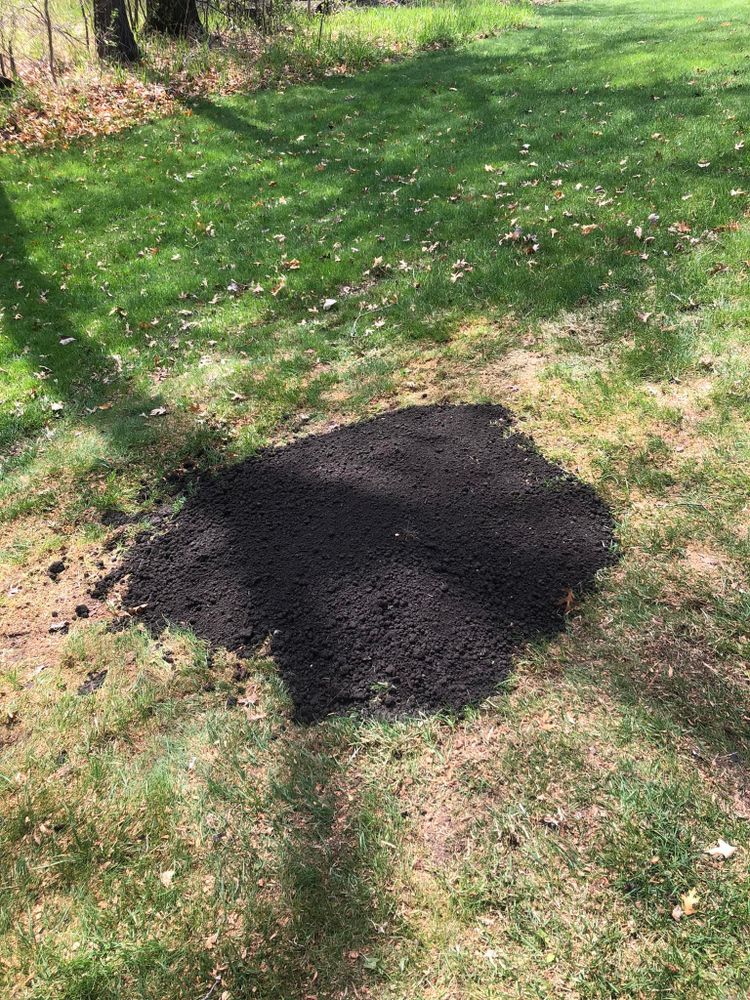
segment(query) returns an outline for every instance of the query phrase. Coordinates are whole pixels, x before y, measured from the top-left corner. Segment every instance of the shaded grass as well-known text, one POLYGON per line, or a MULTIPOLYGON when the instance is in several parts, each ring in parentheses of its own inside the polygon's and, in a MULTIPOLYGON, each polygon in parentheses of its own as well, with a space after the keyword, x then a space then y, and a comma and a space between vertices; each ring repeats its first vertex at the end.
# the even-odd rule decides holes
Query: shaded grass
POLYGON ((2 913, 3 934, 17 934, 20 961, 32 959, 37 970, 30 996, 189 996, 211 983, 219 955, 230 960, 234 987, 264 996, 295 996, 318 970, 330 990, 339 979, 354 981, 362 963, 339 951, 338 940, 372 953, 372 920, 388 918, 391 907, 380 887, 390 851, 380 844, 395 821, 376 786, 347 788, 344 762, 354 734, 345 725, 305 737, 288 726, 261 675, 246 694, 247 711, 231 712, 224 707, 237 663, 209 662, 206 649, 189 636, 174 634, 158 649, 138 630, 114 638, 94 631, 70 641, 57 684, 83 669, 108 669, 105 695, 84 700, 40 680, 35 721, 24 717, 24 724, 43 727, 48 750, 31 758, 19 747, 18 772, 6 778, 6 807, 1 849, 6 860, 2 913), (68 789, 64 800, 57 800, 52 790, 62 780, 68 789), (45 904, 25 913, 26 898, 44 899, 45 904))
POLYGON ((533 18, 530 0, 491 2, 487 0, 437 0, 416 3, 407 9, 346 7, 326 16, 304 12, 299 4, 276 9, 281 20, 267 36, 251 25, 229 25, 213 11, 207 12, 207 32, 203 38, 175 39, 135 29, 142 59, 134 66, 102 65, 86 48, 80 8, 67 2, 51 5, 53 25, 60 31, 56 46, 57 80, 51 81, 45 58, 47 38, 42 22, 32 16, 16 26, 15 53, 23 53, 17 86, 0 94, 0 149, 14 152, 33 146, 69 145, 72 140, 117 132, 147 120, 176 113, 181 99, 217 94, 245 93, 300 81, 346 75, 425 50, 453 48, 475 37, 491 37, 501 31, 530 24, 533 18))
POLYGON ((689 56, 699 27, 687 18, 663 28, 672 41, 671 59, 663 60, 660 38, 636 42, 627 23, 612 37, 594 15, 580 53, 580 33, 565 30, 572 9, 565 5, 554 24, 556 47, 551 57, 540 31, 503 35, 499 57, 491 42, 457 55, 430 56, 354 79, 276 95, 195 104, 193 113, 87 149, 3 163, 4 319, 6 394, 1 434, 21 475, 34 466, 24 442, 45 427, 59 439, 82 417, 118 452, 134 454, 150 436, 172 439, 139 415, 166 403, 211 437, 221 439, 224 419, 239 455, 297 410, 322 411, 317 373, 329 382, 343 365, 356 364, 362 405, 383 391, 395 346, 448 339, 467 316, 515 311, 519 324, 604 299, 623 303, 609 318, 607 337, 622 355, 622 374, 633 379, 679 376, 699 360, 700 330, 683 305, 715 297, 709 288, 741 272, 748 236, 732 229, 743 208, 743 154, 734 150, 743 109, 743 76, 721 74, 743 38, 736 25, 714 28, 703 48, 705 69, 697 86, 689 56), (620 52, 615 75, 606 62, 612 45, 620 52), (320 310, 328 296, 340 300, 329 314, 320 310), (654 315, 645 326, 633 318, 641 309, 654 315), (538 237, 539 252, 529 253, 528 233, 538 237), (673 231, 675 221, 690 227, 690 234, 673 231), (712 277, 717 260, 727 269, 712 277))

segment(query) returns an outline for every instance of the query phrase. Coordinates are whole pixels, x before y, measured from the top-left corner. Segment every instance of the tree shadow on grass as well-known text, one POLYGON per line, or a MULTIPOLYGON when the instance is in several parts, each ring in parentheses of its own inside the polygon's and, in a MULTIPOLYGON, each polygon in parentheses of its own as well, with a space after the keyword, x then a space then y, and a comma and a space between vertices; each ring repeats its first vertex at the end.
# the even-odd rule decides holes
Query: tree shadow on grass
MULTIPOLYGON (((377 70, 361 79, 347 80, 344 105, 341 80, 273 98, 265 94, 255 98, 255 119, 267 117, 274 101, 282 103, 284 117, 271 144, 284 157, 297 129, 315 131, 304 154, 321 157, 321 178, 302 166, 297 171, 301 183, 311 186, 302 213, 317 224, 334 218, 337 246, 359 245, 375 217, 384 237, 379 253, 400 252, 409 257, 409 243, 434 242, 453 256, 471 255, 472 273, 459 284, 450 282, 446 253, 440 253, 419 276, 419 295, 404 295, 389 308, 389 318, 408 335, 427 336, 455 328, 469 312, 513 309, 530 318, 544 318, 627 291, 658 289, 668 280, 680 291, 680 266, 690 260, 691 242, 666 231, 669 223, 696 214, 695 227, 718 231, 733 220, 735 206, 726 201, 717 208, 715 194, 737 184, 738 160, 725 150, 711 153, 711 176, 677 146, 643 148, 650 134, 679 120, 687 130, 713 112, 714 96, 698 100, 687 83, 657 78, 617 88, 589 79, 584 93, 577 74, 564 74, 576 86, 545 85, 517 66, 506 90, 495 58, 473 51, 420 57, 407 66, 377 70), (539 216, 518 222, 538 239, 538 256, 525 256, 526 244, 503 246, 503 214, 494 198, 478 194, 486 161, 515 197, 533 197, 532 190, 563 178, 568 200, 573 180, 588 193, 577 207, 564 201, 578 221, 561 237, 550 239, 539 216), (654 206, 662 212, 665 225, 651 231, 647 248, 635 234, 635 223, 644 223, 654 206), (338 145, 326 138, 361 132, 366 143, 329 162, 338 145), (433 156, 445 156, 445 149, 433 149, 446 121, 451 121, 450 160, 433 171, 433 156), (612 219, 598 209, 611 205, 616 192, 625 213, 612 219), (656 184, 646 174, 670 161, 669 177, 656 184), (624 151, 643 165, 643 173, 625 170, 624 151), (589 222, 600 232, 592 239, 579 228, 589 222), (491 246, 476 240, 491 231, 497 234, 491 246), (653 96, 660 88, 672 91, 657 102, 653 96), (527 161, 522 158, 524 141, 531 146, 527 161), (532 155, 546 162, 537 168, 532 155)), ((257 130, 230 105, 203 101, 192 112, 243 142, 257 130)), ((324 284, 309 267, 293 277, 299 303, 311 307, 345 278, 324 284)), ((399 286, 384 272, 378 283, 382 295, 399 286)), ((612 51, 616 38, 596 48, 597 59, 612 51)), ((562 66, 571 64, 574 43, 568 53, 555 55, 562 66)), ((623 328, 632 315, 611 321, 623 328)), ((734 87, 734 98, 747 88, 734 87)), ((701 284, 693 269, 691 281, 701 284)))
MULTIPOLYGON (((0 413, 0 450, 39 430, 40 426, 49 425, 53 414, 78 417, 109 441, 115 453, 148 447, 159 433, 155 425, 146 423, 144 416, 161 402, 158 394, 145 396, 122 369, 121 359, 96 338, 87 334, 80 321, 72 312, 65 290, 59 287, 67 276, 66 271, 45 274, 34 262, 34 249, 45 237, 27 233, 16 218, 11 200, 0 182, 0 316, 4 316, 5 334, 12 347, 6 362, 12 368, 21 363, 20 379, 34 378, 34 383, 19 402, 20 408, 0 413)), ((31 454, 17 457, 16 464, 34 462, 31 454)))
POLYGON ((343 996, 372 981, 393 962, 392 942, 395 929, 395 902, 388 887, 393 878, 392 861, 395 815, 384 794, 354 784, 350 771, 353 734, 349 725, 341 723, 321 728, 303 729, 295 727, 283 740, 283 751, 271 778, 267 808, 273 832, 272 854, 258 866, 254 897, 245 914, 246 927, 255 929, 247 956, 229 956, 228 986, 240 996, 256 996, 270 1000, 295 1000, 306 995, 343 996))
MULTIPOLYGON (((14 472, 32 471, 37 457, 35 449, 24 450, 18 446, 46 426, 49 438, 71 418, 104 440, 102 455, 93 447, 88 469, 100 478, 127 464, 132 468, 134 454, 143 463, 144 473, 152 478, 174 470, 179 463, 208 455, 218 447, 223 431, 191 420, 187 414, 172 414, 166 420, 150 419, 151 410, 159 411, 163 401, 159 392, 144 392, 122 367, 122 359, 94 336, 89 336, 59 286, 66 273, 45 274, 34 262, 34 250, 43 237, 27 234, 16 218, 10 198, 0 182, 0 314, 11 349, 6 357, 7 373, 31 383, 12 410, 8 405, 0 413, 0 452, 6 451, 14 472)), ((37 497, 11 495, 11 510, 23 511, 37 505, 45 508, 61 499, 56 493, 37 497)), ((95 505, 107 507, 107 491, 80 489, 95 505)))
MULTIPOLYGON (((241 707, 226 714, 211 698, 184 703, 178 690, 152 708, 168 729, 142 761, 130 753, 144 720, 140 709, 123 704, 123 743, 113 760, 112 732, 89 744, 85 733, 71 729, 65 740, 86 745, 85 757, 97 781, 46 772, 45 747, 38 747, 46 780, 16 797, 7 790, 4 838, 0 846, 6 873, 0 917, 4 949, 17 947, 18 967, 4 972, 17 984, 23 965, 32 974, 27 995, 41 1000, 53 995, 72 1000, 200 998, 230 990, 232 996, 274 1000, 340 996, 378 978, 394 962, 393 937, 399 925, 392 889, 399 813, 385 790, 354 778, 357 732, 347 721, 319 728, 290 727, 279 719, 243 721, 241 707), (185 718, 197 709, 223 734, 219 755, 209 749, 198 765, 200 804, 183 781, 190 743, 183 743, 185 718), (42 940, 27 941, 22 917, 30 904, 46 906, 52 897, 66 907, 62 916, 55 912, 42 940), (29 844, 23 828, 41 814, 55 817, 55 834, 67 843, 29 844), (174 886, 159 882, 154 850, 178 871, 174 886), (132 778, 121 797, 112 798, 111 767, 132 778), (85 942, 79 950, 65 947, 71 925, 85 942)), ((104 716, 112 705, 107 683, 93 696, 104 716)), ((135 685, 124 697, 139 699, 135 685)))
MULTIPOLYGON (((561 5, 543 12, 543 31, 514 31, 491 43, 453 52, 428 54, 352 77, 225 101, 196 101, 189 114, 61 154, 42 154, 43 185, 55 189, 56 200, 33 233, 24 233, 15 216, 14 201, 24 201, 24 218, 34 216, 32 196, 24 191, 25 164, 8 163, 8 178, 18 178, 15 198, 0 191, 1 294, 12 357, 50 370, 42 385, 71 412, 109 403, 113 392, 137 413, 153 401, 140 391, 149 365, 157 368, 173 351, 172 338, 193 343, 196 358, 173 358, 177 371, 190 370, 211 339, 245 352, 248 368, 269 339, 254 336, 261 324, 282 351, 327 296, 340 299, 316 334, 330 342, 348 343, 362 307, 383 300, 384 332, 368 330, 365 346, 382 350, 406 338, 447 338, 469 315, 514 313, 529 321, 639 290, 680 291, 682 265, 690 274, 691 295, 710 278, 696 274, 688 241, 667 232, 668 223, 687 218, 696 233, 732 223, 734 205, 715 196, 739 184, 734 160, 712 134, 705 142, 712 169, 702 169, 679 149, 682 134, 715 118, 717 96, 741 100, 746 84, 741 76, 696 98, 696 86, 648 59, 642 79, 608 87, 604 64, 620 46, 640 47, 639 25, 605 36, 590 29, 581 50, 581 31, 559 31, 577 13, 594 20, 598 12, 561 5), (104 264, 101 295, 94 276, 58 291, 83 232, 104 264), (644 246, 632 231, 655 210, 663 217, 644 262, 644 246), (503 241, 515 218, 540 242, 537 254, 526 254, 527 244, 503 241), (555 179, 564 181, 557 211, 572 209, 573 222, 548 221, 555 179), (227 294, 230 280, 265 288, 261 296, 227 294), (58 250, 49 247, 78 218, 83 220, 58 250), (115 354, 125 353, 134 375, 118 372, 115 354), (113 307, 127 312, 131 332, 125 337, 113 307), (470 264, 460 281, 452 281, 454 260, 470 264), (181 335, 180 311, 188 303, 190 332, 181 335), (53 263, 46 275, 34 261, 40 251, 53 263), (145 242, 157 242, 158 253, 138 260, 145 242), (275 299, 270 293, 283 276, 286 286, 275 299), (374 258, 384 257, 382 271, 371 273, 374 258), (588 222, 601 227, 585 236, 580 227, 588 222), (297 270, 286 269, 284 259, 300 259, 297 270), (86 186, 70 181, 79 170, 86 186), (648 139, 658 132, 669 142, 648 139)), ((33 401, 4 417, 2 440, 11 446, 46 425, 48 404, 33 401)), ((116 439, 121 422, 94 416, 106 438, 116 439)), ((669 35, 675 45, 695 33, 692 23, 669 35)), ((612 317, 612 337, 633 317, 612 317)), ((650 350, 655 334, 646 328, 637 334, 650 350)), ((673 373, 668 356, 655 375, 673 373)), ((141 447, 125 437, 123 450, 141 447)))

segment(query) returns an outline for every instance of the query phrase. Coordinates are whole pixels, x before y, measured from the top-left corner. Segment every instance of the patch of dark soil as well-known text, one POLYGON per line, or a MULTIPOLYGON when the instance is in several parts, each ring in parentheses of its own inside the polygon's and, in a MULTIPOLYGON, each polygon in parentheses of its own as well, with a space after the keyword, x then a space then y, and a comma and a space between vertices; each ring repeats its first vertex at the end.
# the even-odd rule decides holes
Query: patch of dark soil
POLYGON ((78 687, 77 692, 78 696, 84 696, 93 693, 102 686, 107 675, 107 669, 99 671, 92 671, 88 673, 85 681, 78 687))
POLYGON ((102 550, 107 553, 114 551, 123 540, 125 536, 125 531, 117 531, 109 537, 103 545, 102 550))
POLYGON ((513 654, 525 641, 561 631, 572 598, 591 586, 596 572, 612 561, 613 523, 607 508, 592 489, 545 460, 528 439, 512 431, 512 415, 499 405, 445 406, 408 408, 266 452, 217 474, 199 487, 164 533, 137 541, 122 571, 130 574, 125 603, 155 630, 168 621, 188 625, 210 642, 244 654, 256 650, 271 635, 271 650, 296 706, 297 717, 305 722, 354 708, 368 714, 391 714, 461 707, 490 695, 511 668, 513 654))
POLYGON ((113 508, 102 511, 100 519, 103 526, 117 528, 122 527, 131 523, 137 519, 136 515, 130 515, 123 511, 113 508))

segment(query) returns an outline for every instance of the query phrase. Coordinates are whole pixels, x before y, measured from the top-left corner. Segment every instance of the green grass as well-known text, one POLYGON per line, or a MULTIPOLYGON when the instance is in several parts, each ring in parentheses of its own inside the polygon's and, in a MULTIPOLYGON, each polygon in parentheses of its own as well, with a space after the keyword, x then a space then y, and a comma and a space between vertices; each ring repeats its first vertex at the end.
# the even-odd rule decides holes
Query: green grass
MULTIPOLYGON (((526 28, 306 86, 196 103, 179 116, 70 150, 6 156, 0 164, 0 425, 3 447, 0 616, 12 640, 2 662, 0 976, 5 994, 27 1000, 87 998, 477 998, 744 997, 750 969, 748 922, 748 726, 750 405, 748 96, 750 23, 740 2, 566 1, 521 12, 526 28), (43 571, 64 545, 70 563, 98 576, 136 528, 111 538, 99 515, 112 507, 141 515, 184 500, 183 472, 236 460, 264 444, 394 405, 436 399, 506 403, 545 453, 597 486, 616 512, 623 557, 556 643, 529 648, 498 695, 459 718, 435 717, 385 724, 335 720, 307 729, 292 725, 283 688, 269 661, 240 662, 184 633, 153 640, 134 625, 112 635, 98 623, 76 623, 65 640, 46 635, 50 607, 84 598, 85 577, 52 588, 43 571), (88 672, 108 669, 104 687, 87 698, 74 694, 88 672), (691 889, 701 897, 697 913, 675 921, 672 910, 691 889), (704 853, 721 836, 739 849, 724 863, 704 853)), ((443 10, 352 13, 388 39, 413 23, 440 41, 443 10)), ((476 32, 470 9, 451 30, 454 43, 476 32)))
POLYGON ((276 6, 277 21, 266 35, 252 25, 229 22, 214 9, 202 13, 207 32, 204 38, 173 39, 143 30, 141 10, 133 26, 141 56, 136 66, 101 65, 87 46, 84 22, 78 0, 59 0, 50 4, 54 35, 56 81, 50 80, 47 31, 31 7, 14 20, 2 12, 2 2, 14 10, 18 0, 0 0, 0 14, 8 23, 5 46, 12 45, 18 65, 18 85, 0 96, 0 150, 15 150, 27 144, 68 146, 72 139, 117 131, 172 112, 185 95, 248 92, 303 81, 346 75, 423 51, 453 48, 472 39, 492 37, 505 30, 526 25, 532 18, 531 0, 418 0, 406 10, 399 7, 342 7, 324 18, 298 4, 276 6))
POLYGON ((289 79, 327 76, 334 72, 361 70, 392 58, 412 54, 421 50, 452 48, 476 37, 488 37, 507 29, 523 27, 532 19, 531 3, 520 0, 504 3, 493 0, 444 0, 436 3, 420 3, 407 7, 346 7, 321 24, 319 17, 311 21, 306 15, 290 18, 291 29, 276 35, 259 60, 258 71, 264 80, 283 82, 289 79))
POLYGON ((394 345, 445 340, 469 317, 515 314, 521 324, 602 300, 618 301, 606 330, 624 377, 672 377, 691 370, 709 339, 688 302, 709 305, 743 275, 747 233, 717 230, 743 217, 744 152, 733 149, 741 139, 744 96, 741 23, 722 28, 723 12, 702 23, 688 13, 668 24, 591 16, 582 39, 567 7, 544 14, 544 26, 446 55, 436 55, 313 88, 195 105, 189 114, 98 145, 3 163, 4 405, 0 439, 15 453, 11 470, 48 469, 33 440, 44 427, 56 431, 44 454, 73 445, 81 470, 132 468, 132 451, 148 451, 171 423, 140 416, 166 401, 185 432, 209 439, 231 434, 240 453, 297 409, 321 410, 318 400, 345 367, 375 390, 387 386, 394 345), (83 440, 70 443, 65 430, 92 407, 111 404, 113 409, 89 415, 83 440), (517 225, 539 239, 537 254, 524 240, 503 240, 517 225), (206 410, 197 420, 188 408, 196 393, 206 410), (328 296, 340 300, 335 311, 320 311, 328 296), (691 234, 669 232, 676 221, 690 226, 691 234), (226 290, 234 281, 247 290, 237 298, 226 290), (704 66, 692 65, 699 36, 704 66), (638 311, 654 313, 649 324, 637 322, 638 311), (453 270, 464 259, 473 270, 453 270), (62 402, 62 420, 50 411, 62 402))

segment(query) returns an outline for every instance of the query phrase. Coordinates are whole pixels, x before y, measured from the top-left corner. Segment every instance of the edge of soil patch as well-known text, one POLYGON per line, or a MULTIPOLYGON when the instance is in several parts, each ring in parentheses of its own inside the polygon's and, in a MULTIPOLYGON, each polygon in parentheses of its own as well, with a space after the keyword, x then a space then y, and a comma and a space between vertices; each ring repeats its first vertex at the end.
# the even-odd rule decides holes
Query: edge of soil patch
POLYGON ((463 707, 485 699, 510 672, 515 652, 529 641, 558 634, 574 601, 594 585, 597 572, 615 561, 613 517, 594 489, 545 459, 530 439, 514 430, 513 415, 500 405, 417 405, 267 450, 205 478, 164 531, 138 538, 117 575, 128 577, 124 601, 155 632, 168 622, 188 626, 211 643, 248 656, 268 643, 294 703, 296 718, 310 723, 331 713, 389 716, 463 707))

